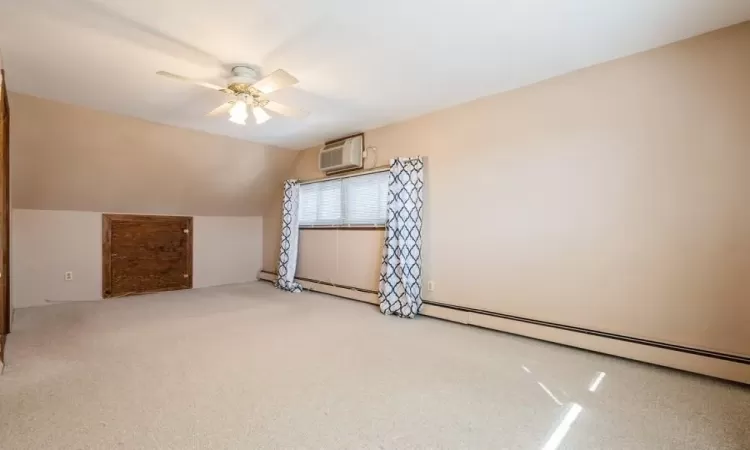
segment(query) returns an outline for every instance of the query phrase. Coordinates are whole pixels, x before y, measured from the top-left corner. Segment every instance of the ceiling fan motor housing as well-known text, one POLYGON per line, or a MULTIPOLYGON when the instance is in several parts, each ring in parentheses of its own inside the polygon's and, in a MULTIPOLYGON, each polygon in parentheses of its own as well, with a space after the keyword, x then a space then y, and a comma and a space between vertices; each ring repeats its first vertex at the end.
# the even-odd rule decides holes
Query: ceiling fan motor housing
POLYGON ((239 94, 241 93, 252 94, 250 91, 250 86, 258 80, 258 72, 253 68, 246 66, 235 66, 232 70, 232 75, 228 80, 228 88, 239 94))

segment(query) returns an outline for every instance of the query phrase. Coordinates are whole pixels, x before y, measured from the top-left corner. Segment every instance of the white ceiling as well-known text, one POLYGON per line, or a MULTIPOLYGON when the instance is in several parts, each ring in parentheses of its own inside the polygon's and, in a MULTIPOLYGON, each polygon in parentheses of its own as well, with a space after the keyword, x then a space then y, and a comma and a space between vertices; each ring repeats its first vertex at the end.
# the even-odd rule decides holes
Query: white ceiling
POLYGON ((233 0, 0 0, 0 41, 10 90, 142 118, 147 120, 291 148, 302 148, 339 136, 379 126, 524 85, 750 19, 750 0, 233 0), (156 76, 155 71, 163 70, 220 83, 232 63, 247 63, 261 67, 264 74, 282 67, 301 80, 297 87, 272 94, 274 100, 311 111, 307 119, 276 118, 262 125, 237 126, 222 118, 203 115, 224 101, 222 94, 156 76))

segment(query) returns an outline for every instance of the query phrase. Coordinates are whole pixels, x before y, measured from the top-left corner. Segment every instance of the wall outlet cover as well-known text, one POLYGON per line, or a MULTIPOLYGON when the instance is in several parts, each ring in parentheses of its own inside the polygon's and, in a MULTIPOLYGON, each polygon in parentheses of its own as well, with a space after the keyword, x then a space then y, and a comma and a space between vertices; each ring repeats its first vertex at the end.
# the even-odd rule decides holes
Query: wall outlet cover
POLYGON ((72 281, 73 279, 73 273, 70 271, 66 272, 65 273, 65 278, 64 276, 65 281, 72 281))

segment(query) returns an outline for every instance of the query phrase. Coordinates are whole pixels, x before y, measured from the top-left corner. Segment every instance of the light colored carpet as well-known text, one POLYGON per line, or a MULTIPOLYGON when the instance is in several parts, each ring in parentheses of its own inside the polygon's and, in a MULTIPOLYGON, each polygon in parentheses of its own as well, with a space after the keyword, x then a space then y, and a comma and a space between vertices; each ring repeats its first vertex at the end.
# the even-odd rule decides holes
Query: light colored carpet
POLYGON ((551 449, 556 445, 568 449, 746 449, 750 438, 750 391, 742 386, 555 345, 423 317, 412 321, 382 316, 373 306, 316 294, 284 294, 264 282, 86 303, 73 303, 17 310, 14 332, 9 336, 7 373, 0 379, 0 449, 75 449, 436 448, 551 449), (596 377, 601 379, 594 392, 588 390, 596 377))

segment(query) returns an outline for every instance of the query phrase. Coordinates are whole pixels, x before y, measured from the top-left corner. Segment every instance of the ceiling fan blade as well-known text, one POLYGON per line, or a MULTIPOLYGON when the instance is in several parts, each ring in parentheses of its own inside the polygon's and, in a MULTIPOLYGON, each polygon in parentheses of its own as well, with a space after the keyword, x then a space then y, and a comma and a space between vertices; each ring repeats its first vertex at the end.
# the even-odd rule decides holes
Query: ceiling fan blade
POLYGON ((234 101, 230 101, 223 104, 206 114, 206 116, 214 116, 222 114, 228 112, 234 103, 234 101))
POLYGON ((283 69, 278 69, 260 80, 253 85, 254 88, 265 94, 267 94, 275 91, 298 83, 297 79, 283 69))
POLYGON ((285 116, 297 118, 303 118, 310 114, 306 111, 290 107, 273 101, 270 101, 263 107, 269 110, 285 116))
POLYGON ((222 92, 231 93, 231 91, 215 84, 189 78, 171 73, 163 71, 158 71, 157 74, 165 77, 194 84, 214 90, 220 91, 222 92))

